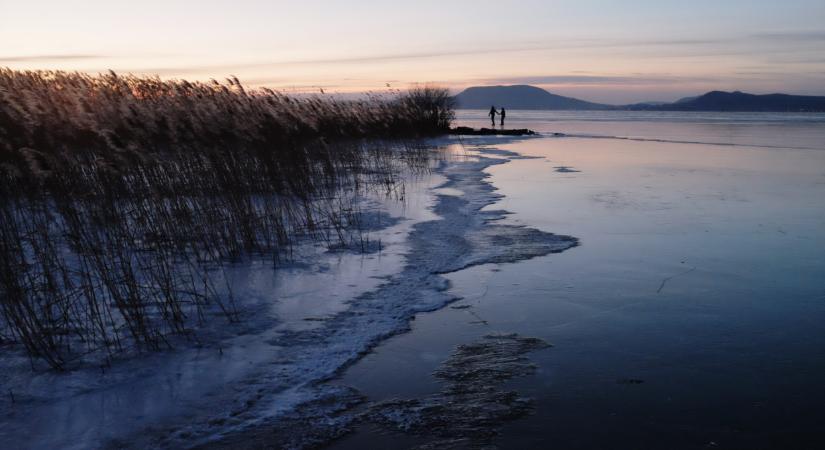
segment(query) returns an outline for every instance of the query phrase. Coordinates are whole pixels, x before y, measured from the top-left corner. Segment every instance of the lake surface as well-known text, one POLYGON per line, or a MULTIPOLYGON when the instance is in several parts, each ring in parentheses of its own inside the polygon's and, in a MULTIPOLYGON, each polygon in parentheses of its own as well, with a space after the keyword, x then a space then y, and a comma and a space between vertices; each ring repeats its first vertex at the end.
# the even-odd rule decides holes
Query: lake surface
MULTIPOLYGON (((506 197, 490 208, 512 211, 507 221, 580 238, 580 247, 514 264, 486 264, 450 274, 451 293, 461 296, 458 306, 416 316, 411 332, 390 339, 345 372, 339 383, 356 387, 372 400, 421 396, 439 389, 431 373, 456 347, 492 332, 511 332, 542 338, 555 346, 530 355, 539 372, 507 385, 536 400, 534 415, 509 423, 496 443, 503 448, 816 448, 825 443, 825 300, 825 115, 602 112, 585 113, 508 111, 507 126, 568 135, 500 142, 495 147, 541 158, 515 160, 488 168, 493 185, 506 197)), ((407 447, 415 441, 365 428, 333 445, 337 448, 362 448, 367 445, 407 447)), ((458 125, 490 126, 484 111, 459 111, 458 125)), ((472 152, 474 140, 467 138, 467 150, 472 152)))
MULTIPOLYGON (((368 405, 350 403, 362 393, 372 402, 395 398, 420 398, 443 389, 433 374, 457 347, 492 333, 516 333, 554 344, 526 354, 538 370, 504 385, 535 401, 532 415, 505 423, 495 443, 502 448, 816 448, 825 441, 820 425, 825 422, 825 166, 825 114, 736 114, 508 111, 507 127, 537 129, 543 136, 526 138, 474 137, 437 139, 431 171, 407 170, 400 195, 368 191, 361 200, 367 241, 380 243, 365 253, 309 242, 295 249, 292 263, 273 268, 268 261, 238 262, 226 270, 240 305, 251 319, 244 329, 209 320, 199 331, 214 340, 180 345, 173 351, 138 355, 105 369, 89 366, 66 373, 31 370, 23 352, 8 350, 0 360, 4 395, 0 396, 0 448, 254 448, 273 444, 274 429, 303 443, 321 442, 350 428, 368 405), (578 237, 580 246, 540 231, 578 237)), ((426 438, 388 432, 373 423, 333 443, 333 449, 406 448, 426 442, 426 438)), ((489 126, 484 111, 459 111, 458 125, 489 126)))

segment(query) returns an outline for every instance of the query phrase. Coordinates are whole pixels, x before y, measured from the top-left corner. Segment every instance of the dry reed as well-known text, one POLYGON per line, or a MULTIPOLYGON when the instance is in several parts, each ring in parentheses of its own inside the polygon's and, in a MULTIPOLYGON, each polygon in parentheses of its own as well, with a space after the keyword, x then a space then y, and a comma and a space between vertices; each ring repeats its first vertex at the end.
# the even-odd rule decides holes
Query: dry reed
POLYGON ((295 98, 267 89, 247 91, 237 79, 206 83, 106 74, 97 76, 62 72, 0 70, 0 339, 16 341, 57 370, 86 355, 103 355, 106 361, 128 349, 157 349, 170 345, 168 335, 190 335, 214 307, 231 321, 241 317, 222 274, 223 264, 253 255, 282 258, 296 239, 310 238, 331 241, 359 240, 359 197, 365 189, 396 190, 401 164, 426 164, 427 151, 403 139, 445 133, 452 119, 452 102, 445 90, 426 86, 390 96, 370 96, 363 100, 345 101, 323 96, 295 98))

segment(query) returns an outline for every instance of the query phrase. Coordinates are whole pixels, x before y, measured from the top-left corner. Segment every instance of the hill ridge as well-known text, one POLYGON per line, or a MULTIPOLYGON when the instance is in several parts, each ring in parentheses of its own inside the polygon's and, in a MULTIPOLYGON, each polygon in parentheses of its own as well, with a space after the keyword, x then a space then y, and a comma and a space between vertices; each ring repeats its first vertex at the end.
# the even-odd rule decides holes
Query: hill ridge
POLYGON ((471 86, 454 97, 459 109, 486 109, 490 106, 529 110, 623 110, 646 111, 709 111, 732 112, 825 112, 825 96, 794 95, 781 93, 763 94, 751 94, 736 90, 732 92, 717 90, 710 91, 700 95, 682 98, 672 102, 648 102, 624 105, 611 105, 592 102, 554 94, 536 86, 526 85, 498 85, 494 86, 471 86))

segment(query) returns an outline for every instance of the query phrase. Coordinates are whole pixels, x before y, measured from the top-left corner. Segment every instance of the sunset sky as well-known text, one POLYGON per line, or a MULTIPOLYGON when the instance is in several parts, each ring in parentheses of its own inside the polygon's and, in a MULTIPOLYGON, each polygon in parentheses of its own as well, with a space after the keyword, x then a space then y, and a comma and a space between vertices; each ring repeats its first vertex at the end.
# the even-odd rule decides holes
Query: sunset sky
POLYGON ((618 1, 367 1, 257 1, 253 0, 145 1, 42 1, 0 0, 0 65, 18 69, 52 69, 148 73, 167 77, 205 79, 237 75, 245 84, 308 91, 326 90, 348 92, 406 87, 415 82, 437 83, 454 89, 483 84, 534 84, 559 94, 610 103, 673 99, 714 89, 825 95, 825 0, 748 1, 618 1))

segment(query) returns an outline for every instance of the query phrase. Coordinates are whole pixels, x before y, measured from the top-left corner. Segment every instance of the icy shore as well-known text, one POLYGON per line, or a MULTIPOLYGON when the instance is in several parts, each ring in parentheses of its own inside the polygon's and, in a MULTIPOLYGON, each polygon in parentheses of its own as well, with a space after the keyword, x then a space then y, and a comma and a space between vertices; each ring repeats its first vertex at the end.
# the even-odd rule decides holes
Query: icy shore
MULTIPOLYGON (((311 405, 311 417, 327 417, 327 437, 345 429, 345 420, 337 424, 330 414, 358 402, 357 393, 323 384, 388 337, 405 331, 417 313, 439 309, 457 299, 445 293, 448 283, 443 274, 490 262, 513 262, 564 250, 578 244, 575 238, 555 235, 526 227, 498 224, 507 211, 483 209, 501 198, 486 179, 485 168, 520 157, 516 154, 487 147, 501 139, 475 140, 466 153, 441 163, 434 176, 417 191, 408 189, 408 209, 389 213, 394 218, 375 237, 382 240, 381 253, 363 256, 347 252, 324 253, 309 258, 315 262, 302 267, 279 269, 273 278, 271 270, 239 269, 231 275, 243 280, 245 304, 257 314, 259 330, 222 340, 218 345, 127 361, 110 373, 41 374, 22 381, 19 375, 10 377, 9 392, 16 392, 17 398, 4 399, 5 414, 0 421, 0 444, 7 448, 43 448, 154 447, 168 448, 236 446, 262 435, 275 436, 279 427, 292 424, 311 405), (280 291, 276 302, 271 298, 275 290, 280 291)), ((288 445, 299 447, 323 439, 308 429, 290 433, 288 445)))
POLYGON ((310 337, 300 333, 291 338, 299 344, 290 348, 299 363, 282 372, 292 381, 275 397, 291 408, 277 408, 283 415, 283 423, 279 423, 277 415, 245 421, 244 426, 205 444, 204 448, 243 448, 262 444, 295 448, 314 445, 342 434, 357 415, 339 414, 361 400, 358 394, 349 389, 318 383, 331 378, 387 337, 406 331, 415 314, 439 309, 458 299, 446 293, 448 282, 441 275, 479 264, 514 262, 565 250, 578 244, 575 238, 547 233, 527 227, 496 224, 508 214, 502 210, 481 210, 502 198, 487 180, 485 168, 521 157, 517 154, 483 146, 491 141, 475 141, 475 156, 448 163, 439 170, 448 180, 437 187, 439 191, 457 192, 461 195, 439 194, 433 210, 441 219, 416 224, 409 237, 410 248, 403 271, 375 290, 359 297, 351 303, 351 308, 325 323, 326 327, 310 337), (309 372, 321 377, 313 380, 306 379, 309 372), (300 342, 310 342, 310 348, 302 348, 300 342), (317 348, 317 342, 323 342, 322 348, 317 348))

